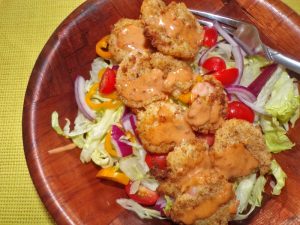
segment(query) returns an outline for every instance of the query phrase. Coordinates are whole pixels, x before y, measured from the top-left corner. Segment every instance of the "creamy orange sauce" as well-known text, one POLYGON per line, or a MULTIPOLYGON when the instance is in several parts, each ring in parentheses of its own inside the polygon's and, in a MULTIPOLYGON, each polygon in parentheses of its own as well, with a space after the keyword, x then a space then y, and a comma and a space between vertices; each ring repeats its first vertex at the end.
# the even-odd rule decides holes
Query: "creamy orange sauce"
POLYGON ((212 156, 212 160, 214 165, 220 172, 222 174, 228 179, 236 177, 244 176, 248 175, 253 172, 257 167, 258 169, 259 164, 258 160, 252 156, 252 154, 245 148, 243 144, 234 144, 225 149, 225 150, 217 152, 217 151, 213 152, 212 156))
POLYGON ((168 74, 166 79, 165 80, 163 85, 166 92, 172 92, 175 88, 176 90, 176 85, 178 82, 182 83, 191 81, 193 78, 193 73, 191 69, 189 68, 181 68, 179 69, 178 69, 169 73, 168 74))
POLYGON ((141 76, 135 79, 131 80, 127 79, 122 82, 121 81, 122 87, 120 90, 120 94, 126 98, 132 101, 141 102, 145 100, 146 99, 150 99, 154 97, 155 96, 160 95, 162 94, 163 84, 163 78, 164 74, 162 70, 156 69, 152 69, 151 72, 144 74, 141 76))
POLYGON ((157 126, 154 126, 148 130, 147 135, 146 133, 145 138, 148 138, 150 142, 154 145, 169 144, 175 143, 176 144, 180 144, 182 141, 187 140, 191 140, 196 137, 195 136, 192 130, 189 125, 185 122, 184 118, 176 118, 170 110, 165 107, 161 107, 158 113, 159 120, 157 126))
POLYGON ((223 118, 219 115, 221 115, 222 106, 217 102, 213 102, 213 104, 211 105, 203 101, 197 101, 197 100, 192 103, 186 114, 186 120, 187 120, 189 124, 191 124, 195 126, 199 126, 203 125, 207 123, 215 124, 223 122, 223 118))
POLYGON ((217 211, 219 207, 226 203, 230 200, 234 198, 233 187, 231 183, 227 183, 224 187, 224 188, 219 190, 221 191, 215 195, 214 196, 200 202, 198 206, 192 209, 185 210, 185 211, 179 219, 184 223, 187 224, 191 224, 195 223, 196 220, 201 219, 207 218, 211 216, 217 211))
POLYGON ((149 44, 148 43, 146 38, 145 37, 144 33, 144 29, 141 27, 134 25, 131 24, 131 25, 126 26, 118 33, 117 38, 117 43, 118 47, 122 49, 133 50, 139 50, 143 51, 147 49, 149 44))
POLYGON ((181 20, 177 18, 176 17, 172 12, 167 12, 159 17, 159 21, 158 22, 159 26, 163 27, 165 30, 168 36, 172 38, 177 38, 187 42, 193 47, 195 47, 200 46, 202 39, 202 32, 198 31, 196 26, 195 25, 193 26, 190 24, 185 23, 181 20))

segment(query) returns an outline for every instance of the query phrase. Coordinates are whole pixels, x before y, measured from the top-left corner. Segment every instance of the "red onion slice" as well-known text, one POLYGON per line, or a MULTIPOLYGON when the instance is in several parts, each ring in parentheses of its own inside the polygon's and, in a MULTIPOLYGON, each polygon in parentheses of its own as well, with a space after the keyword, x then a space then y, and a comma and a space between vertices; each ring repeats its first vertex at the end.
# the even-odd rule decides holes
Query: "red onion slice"
POLYGON ((257 97, 261 91, 264 86, 277 69, 278 68, 278 64, 271 64, 269 65, 264 67, 261 73, 248 87, 249 90, 257 97))
POLYGON ((242 98, 252 103, 256 101, 256 96, 247 88, 243 86, 239 85, 231 85, 226 88, 226 91, 230 94, 235 94, 239 99, 242 98))
POLYGON ((96 114, 95 113, 87 104, 85 100, 85 90, 84 85, 85 87, 85 81, 83 77, 78 75, 75 81, 75 88, 74 86, 75 92, 75 96, 76 102, 78 106, 80 112, 88 119, 92 121, 93 120, 96 118, 96 114))
POLYGON ((239 74, 237 80, 236 78, 235 84, 239 84, 243 73, 244 67, 243 69, 244 63, 244 61, 241 49, 234 39, 225 31, 217 21, 214 21, 213 23, 219 34, 231 45, 233 49, 232 50, 233 56, 235 60, 237 69, 239 70, 239 74))
POLYGON ((116 151, 118 156, 120 157, 124 157, 132 154, 133 152, 132 147, 129 145, 121 141, 120 139, 125 136, 125 134, 122 129, 115 125, 112 125, 111 137, 112 137, 111 141, 116 151))
POLYGON ((154 208, 154 210, 155 208, 158 212, 159 210, 162 216, 165 216, 164 209, 166 205, 166 203, 167 203, 165 198, 164 196, 160 196, 158 200, 156 202, 154 208))
POLYGON ((138 135, 136 129, 136 116, 132 113, 128 111, 126 113, 126 110, 122 118, 121 119, 121 123, 124 130, 129 132, 134 135, 135 135, 136 139, 139 143, 141 143, 138 135))

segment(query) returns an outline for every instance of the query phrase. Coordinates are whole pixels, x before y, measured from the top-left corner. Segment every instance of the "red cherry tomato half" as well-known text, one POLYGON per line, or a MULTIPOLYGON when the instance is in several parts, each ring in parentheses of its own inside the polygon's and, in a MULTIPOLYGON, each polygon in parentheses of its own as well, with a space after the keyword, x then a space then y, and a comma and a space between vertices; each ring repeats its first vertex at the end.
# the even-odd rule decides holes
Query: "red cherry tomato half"
POLYGON ((207 47, 211 47, 214 46, 217 42, 218 37, 218 33, 216 29, 213 27, 205 27, 204 30, 205 30, 203 42, 203 46, 207 47))
POLYGON ((234 118, 238 119, 242 119, 247 121, 251 123, 253 123, 255 115, 253 111, 253 110, 243 103, 238 101, 233 101, 228 104, 228 109, 227 118, 230 119, 234 118))
POLYGON ((99 89, 100 93, 105 94, 109 94, 115 91, 116 75, 116 74, 115 70, 111 69, 112 68, 107 68, 103 74, 99 85, 99 89))
POLYGON ((215 135, 213 134, 202 134, 199 136, 202 140, 203 139, 207 142, 208 146, 212 146, 214 143, 215 135))
POLYGON ((154 205, 159 197, 159 196, 156 192, 149 189, 141 185, 139 187, 138 191, 134 194, 130 194, 130 189, 132 184, 131 182, 125 186, 125 190, 127 194, 131 199, 140 204, 147 206, 154 205))
POLYGON ((149 168, 151 169, 155 168, 163 170, 166 169, 167 165, 167 160, 166 162, 167 155, 165 154, 151 154, 147 153, 145 160, 149 168))
POLYGON ((211 57, 205 60, 202 66, 205 70, 210 71, 215 71, 213 72, 221 71, 226 69, 226 64, 224 60, 220 57, 214 56, 215 57, 211 57))
POLYGON ((220 71, 219 71, 213 74, 214 77, 218 80, 225 86, 227 86, 233 83, 237 79, 238 75, 239 72, 237 68, 231 68, 227 69, 224 70, 220 71))

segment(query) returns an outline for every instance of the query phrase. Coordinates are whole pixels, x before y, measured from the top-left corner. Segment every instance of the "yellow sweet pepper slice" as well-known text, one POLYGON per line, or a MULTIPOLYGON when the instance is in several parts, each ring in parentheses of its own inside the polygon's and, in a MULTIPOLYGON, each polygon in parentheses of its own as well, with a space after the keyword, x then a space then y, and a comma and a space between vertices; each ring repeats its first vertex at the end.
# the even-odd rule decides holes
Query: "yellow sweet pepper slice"
POLYGON ((190 93, 182 94, 178 97, 178 101, 179 100, 184 103, 187 104, 191 104, 191 93, 189 92, 190 93))
POLYGON ((106 151, 112 156, 117 157, 118 157, 116 150, 114 149, 111 143, 111 131, 110 131, 106 134, 105 139, 104 146, 106 151))
POLYGON ((96 53, 101 57, 105 59, 110 59, 112 58, 112 54, 108 51, 108 45, 109 35, 105 36, 101 39, 101 40, 97 42, 96 47, 96 53))
POLYGON ((130 180, 124 173, 120 172, 114 167, 107 167, 109 168, 104 168, 99 171, 96 176, 96 177, 100 178, 117 182, 121 184, 127 185, 128 184, 130 180))
MULTIPOLYGON (((98 110, 104 108, 109 109, 113 109, 117 108, 122 104, 120 101, 116 101, 114 102, 110 101, 99 103, 94 103, 91 99, 92 97, 98 89, 99 83, 95 83, 90 89, 88 93, 86 94, 85 98, 86 102, 90 108, 95 109, 93 110, 98 110)), ((103 97, 109 98, 115 100, 113 99, 117 99, 117 94, 115 93, 114 93, 107 95, 103 95, 103 97)))

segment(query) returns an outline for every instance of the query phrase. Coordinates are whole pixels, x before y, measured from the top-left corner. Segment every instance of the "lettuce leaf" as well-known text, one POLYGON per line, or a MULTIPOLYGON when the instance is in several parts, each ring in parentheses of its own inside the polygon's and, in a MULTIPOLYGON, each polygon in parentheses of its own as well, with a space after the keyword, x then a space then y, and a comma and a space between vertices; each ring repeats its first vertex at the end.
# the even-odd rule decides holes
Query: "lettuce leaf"
POLYGON ((133 156, 128 156, 120 159, 119 163, 121 171, 125 173, 130 179, 131 180, 135 181, 138 180, 142 180, 146 175, 148 171, 149 173, 149 168, 143 159, 140 157, 132 155, 133 156))
POLYGON ((266 59, 265 57, 259 56, 251 56, 249 57, 244 59, 244 70, 243 75, 241 79, 240 85, 246 86, 246 87, 250 85, 260 74, 261 72, 261 68, 269 63, 266 59))
POLYGON ((270 152, 275 153, 279 153, 279 152, 291 149, 291 148, 296 145, 292 143, 289 139, 286 134, 286 131, 282 131, 278 130, 279 131, 268 132, 264 134, 265 139, 266 143, 267 146, 270 151, 270 152))
POLYGON ((291 149, 294 145, 289 139, 286 134, 287 133, 285 129, 279 123, 276 118, 272 117, 262 116, 260 119, 260 124, 264 133, 264 137, 266 142, 266 144, 270 152, 275 153, 291 149))
POLYGON ((293 79, 289 77, 289 75, 284 71, 273 87, 273 90, 272 90, 270 99, 267 101, 265 106, 266 112, 277 118, 281 123, 285 123, 289 121, 295 113, 297 109, 298 109, 300 104, 300 100, 299 96, 296 96, 295 93, 293 79))
POLYGON ((249 204, 256 206, 256 207, 260 207, 262 202, 263 195, 262 194, 264 191, 264 187, 266 183, 266 178, 263 176, 259 176, 256 181, 252 190, 249 200, 249 204))
POLYGON ((154 218, 163 219, 167 219, 163 217, 162 217, 160 212, 156 210, 147 208, 142 206, 136 202, 130 199, 126 199, 122 198, 121 199, 117 199, 116 202, 121 206, 126 209, 134 212, 142 219, 150 219, 154 218))
POLYGON ((256 174, 251 174, 240 181, 235 191, 235 193, 236 197, 239 202, 239 207, 238 205, 237 213, 234 219, 237 220, 242 220, 248 217, 250 213, 254 210, 255 207, 253 207, 246 213, 243 212, 247 209, 249 203, 249 199, 256 180, 256 174))
POLYGON ((51 116, 51 124, 52 128, 56 131, 57 134, 65 136, 64 132, 60 126, 59 123, 58 113, 55 111, 54 111, 51 116))
POLYGON ((91 158, 91 156, 100 144, 101 142, 111 125, 118 122, 123 114, 124 109, 123 105, 116 110, 105 110, 102 117, 97 117, 95 122, 90 130, 86 133, 86 137, 85 142, 82 149, 80 157, 80 160, 84 163, 90 162, 91 158))
POLYGON ((280 166, 277 162, 276 160, 272 160, 271 165, 271 172, 273 176, 274 176, 276 180, 276 184, 273 188, 272 193, 274 195, 278 195, 280 194, 282 189, 285 185, 285 181, 287 177, 287 176, 280 166))
POLYGON ((256 178, 256 174, 251 174, 240 181, 237 187, 235 192, 237 200, 239 201, 239 204, 236 216, 235 216, 234 220, 241 220, 245 219, 252 213, 255 208, 256 207, 260 207, 262 202, 263 195, 262 194, 264 191, 264 187, 266 183, 266 180, 264 176, 259 176, 261 177, 256 178), (249 209, 249 205, 251 206, 249 209))

